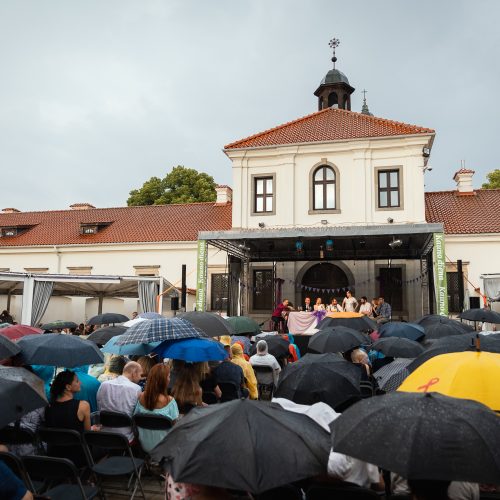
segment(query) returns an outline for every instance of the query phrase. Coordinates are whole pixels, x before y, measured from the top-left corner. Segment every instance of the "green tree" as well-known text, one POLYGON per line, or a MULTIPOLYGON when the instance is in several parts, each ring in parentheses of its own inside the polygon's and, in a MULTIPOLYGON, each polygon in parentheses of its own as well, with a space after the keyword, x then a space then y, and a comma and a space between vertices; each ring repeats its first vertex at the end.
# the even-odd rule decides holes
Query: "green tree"
POLYGON ((500 188, 500 169, 497 169, 487 174, 488 183, 483 183, 482 188, 489 189, 496 189, 500 188))
POLYGON ((210 202, 216 200, 215 180, 207 174, 182 166, 176 166, 162 179, 157 177, 153 177, 146 181, 141 188, 130 191, 130 196, 127 201, 128 206, 134 206, 160 204, 187 203, 200 202, 210 202))

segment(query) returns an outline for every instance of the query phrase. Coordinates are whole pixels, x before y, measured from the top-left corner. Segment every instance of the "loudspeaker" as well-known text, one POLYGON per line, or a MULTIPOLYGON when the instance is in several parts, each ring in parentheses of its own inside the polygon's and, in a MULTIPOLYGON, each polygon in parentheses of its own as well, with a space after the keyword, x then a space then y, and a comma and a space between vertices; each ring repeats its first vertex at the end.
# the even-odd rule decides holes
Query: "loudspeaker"
POLYGON ((476 309, 480 308, 480 297, 469 297, 469 305, 470 309, 476 309))
POLYGON ((171 297, 171 310, 175 311, 179 310, 179 297, 171 297))

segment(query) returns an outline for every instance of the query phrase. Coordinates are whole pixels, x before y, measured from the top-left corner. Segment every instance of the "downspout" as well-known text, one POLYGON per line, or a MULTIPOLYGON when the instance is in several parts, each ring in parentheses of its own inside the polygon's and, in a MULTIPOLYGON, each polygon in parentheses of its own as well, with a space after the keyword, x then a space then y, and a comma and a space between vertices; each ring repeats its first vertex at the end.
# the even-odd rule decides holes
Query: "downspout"
POLYGON ((60 274, 61 256, 60 252, 57 246, 55 245, 53 245, 54 250, 57 256, 57 265, 56 274, 60 274))

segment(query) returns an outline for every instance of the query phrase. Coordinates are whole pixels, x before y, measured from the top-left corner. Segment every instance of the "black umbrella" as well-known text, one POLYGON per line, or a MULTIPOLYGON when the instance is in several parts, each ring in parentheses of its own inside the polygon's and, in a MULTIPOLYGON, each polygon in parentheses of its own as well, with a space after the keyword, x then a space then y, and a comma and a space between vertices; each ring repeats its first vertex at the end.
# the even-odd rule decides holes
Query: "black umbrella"
POLYGON ((75 322, 69 321, 59 320, 55 320, 57 321, 50 322, 42 325, 41 328, 43 330, 60 330, 69 328, 69 329, 73 328, 77 328, 78 326, 75 322))
POLYGON ((231 324, 224 318, 217 314, 209 312, 198 312, 192 311, 190 312, 182 313, 177 316, 187 321, 201 330, 209 337, 215 337, 227 335, 234 335, 235 332, 231 324))
POLYGON ((428 326, 424 326, 426 340, 430 340, 444 338, 449 336, 453 336, 463 334, 474 330, 470 328, 465 329, 466 325, 457 321, 453 320, 447 320, 449 321, 438 322, 434 322, 428 326))
POLYGON ((176 481, 259 493, 301 479, 325 474, 330 449, 329 434, 318 424, 305 415, 284 410, 280 405, 262 401, 236 400, 224 404, 194 409, 177 423, 169 434, 151 453, 154 460, 158 462, 165 457, 165 467, 176 481))
MULTIPOLYGON (((277 358, 283 358, 288 356, 290 352, 289 349, 290 343, 279 335, 266 335, 258 340, 265 340, 268 346, 268 353, 271 354, 277 358)), ((250 350, 250 354, 253 355, 257 352, 256 348, 256 344, 253 344, 250 350)))
POLYGON ((432 333, 432 329, 428 330, 428 327, 431 327, 436 324, 439 325, 450 325, 452 329, 457 329, 462 330, 456 333, 456 334, 469 332, 474 331, 473 327, 469 325, 447 317, 435 314, 428 314, 430 315, 425 315, 419 319, 416 323, 424 327, 426 333, 426 337, 431 338, 438 338, 446 335, 440 335, 439 337, 433 336, 428 337, 428 331, 432 333))
POLYGON ((0 367, 0 428, 2 428, 10 423, 19 419, 28 412, 47 405, 48 403, 45 394, 43 381, 27 370, 23 368, 18 368, 0 367))
POLYGON ((331 424, 334 450, 379 466, 409 479, 452 480, 497 484, 500 477, 500 418, 487 407, 474 401, 454 398, 435 393, 401 393, 396 392, 360 401, 348 409, 331 424), (360 429, 370 429, 360 440, 360 429))
POLYGON ((17 342, 22 350, 21 354, 23 359, 26 364, 32 364, 67 367, 70 368, 83 365, 98 363, 102 363, 104 359, 103 355, 94 343, 76 336, 61 334, 46 334, 42 335, 32 335, 24 337, 17 342))
POLYGON ((379 328, 379 332, 381 337, 400 337, 405 338, 416 341, 424 338, 425 336, 424 328, 420 325, 414 323, 400 322, 389 322, 384 324, 379 328))
POLYGON ((315 353, 340 352, 345 352, 362 345, 371 343, 369 337, 356 330, 345 327, 340 326, 336 327, 331 327, 320 330, 310 338, 308 346, 308 351, 315 353))
POLYGON ((19 353, 21 349, 17 344, 13 342, 9 339, 0 334, 0 360, 6 359, 19 353))
POLYGON ((87 321, 87 324, 92 325, 113 324, 118 323, 122 323, 130 320, 128 317, 122 314, 116 313, 105 313, 94 316, 87 321))
POLYGON ((387 337, 385 338, 381 338, 372 344, 371 349, 382 352, 384 355, 392 357, 410 358, 414 358, 425 351, 422 345, 417 342, 405 338, 395 337, 387 337))
POLYGON ((500 335, 484 335, 471 333, 456 335, 442 338, 437 340, 427 349, 419 355, 407 368, 410 373, 432 357, 443 354, 455 352, 460 352, 476 349, 476 341, 479 340, 479 347, 481 351, 497 353, 500 353, 500 335))
POLYGON ((469 321, 484 322, 496 324, 500 324, 500 314, 496 312, 489 309, 470 309, 465 311, 458 316, 461 318, 469 321))
POLYGON ((300 404, 311 405, 320 401, 326 403, 334 409, 348 401, 357 400, 361 397, 360 388, 361 370, 356 366, 333 353, 317 354, 308 353, 298 361, 287 365, 280 375, 278 386, 275 396, 285 398, 300 404))
POLYGON ((330 327, 335 327, 342 326, 363 332, 366 331, 376 330, 378 326, 376 322, 366 316, 357 317, 349 318, 335 317, 331 317, 327 316, 320 321, 317 328, 321 330, 330 327))
POLYGON ((87 339, 95 343, 95 344, 103 346, 112 338, 116 336, 124 333, 127 331, 127 327, 121 326, 110 326, 102 328, 95 331, 88 336, 87 339))

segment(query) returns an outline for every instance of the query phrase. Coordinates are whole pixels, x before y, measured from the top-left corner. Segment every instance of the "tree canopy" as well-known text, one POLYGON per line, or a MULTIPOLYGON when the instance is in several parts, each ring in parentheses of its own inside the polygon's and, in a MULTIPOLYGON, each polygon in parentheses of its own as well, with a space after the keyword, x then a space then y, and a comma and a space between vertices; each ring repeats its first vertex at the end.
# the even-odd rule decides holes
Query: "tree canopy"
POLYGON ((141 188, 130 191, 130 195, 127 201, 127 206, 132 206, 202 202, 210 202, 216 200, 216 185, 212 176, 184 166, 176 166, 162 179, 156 177, 152 177, 144 183, 141 188))
POLYGON ((500 188, 500 169, 497 169, 487 174, 487 176, 488 182, 484 183, 483 182, 482 188, 489 189, 491 189, 500 188))

